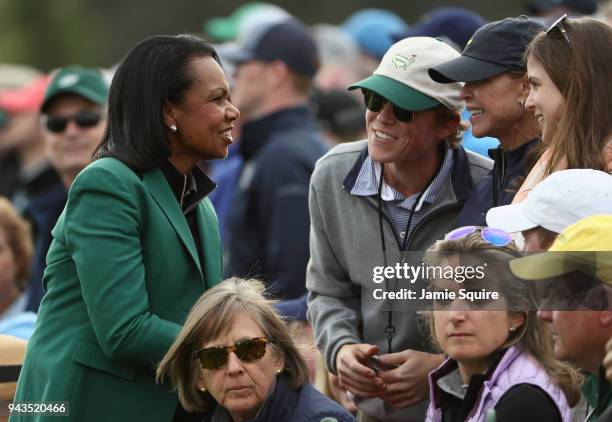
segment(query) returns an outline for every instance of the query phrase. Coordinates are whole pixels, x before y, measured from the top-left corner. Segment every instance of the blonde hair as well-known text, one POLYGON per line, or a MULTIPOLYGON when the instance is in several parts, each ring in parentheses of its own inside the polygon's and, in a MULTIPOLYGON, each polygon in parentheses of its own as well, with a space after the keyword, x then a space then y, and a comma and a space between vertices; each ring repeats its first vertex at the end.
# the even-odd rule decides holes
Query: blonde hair
POLYGON ((9 247, 13 253, 17 271, 15 283, 20 291, 24 290, 27 284, 30 273, 32 259, 34 251, 32 236, 30 225, 23 217, 21 217, 10 201, 3 197, 0 197, 0 229, 6 238, 9 247))
MULTIPOLYGON (((504 247, 494 246, 483 240, 480 233, 476 232, 465 237, 454 240, 444 240, 436 242, 428 251, 436 254, 428 254, 426 259, 429 265, 434 265, 446 257, 464 253, 478 253, 479 257, 485 258, 490 268, 492 261, 495 265, 496 275, 500 277, 502 281, 498 286, 502 297, 506 299, 512 309, 520 308, 519 312, 524 315, 524 322, 519 329, 511 333, 500 349, 507 348, 516 345, 535 359, 564 393, 570 406, 574 406, 580 400, 581 394, 579 387, 583 379, 579 372, 569 365, 555 359, 553 349, 552 336, 547 325, 537 318, 537 314, 534 294, 530 284, 516 277, 511 273, 508 262, 512 259, 520 256, 513 241, 504 247)), ((440 350, 440 346, 435 337, 435 328, 432 311, 425 316, 432 343, 440 350)))
POLYGON ((273 308, 273 301, 264 297, 265 287, 260 281, 252 279, 247 280, 234 277, 224 281, 204 293, 193 306, 177 338, 159 364, 156 374, 156 382, 163 382, 165 375, 169 375, 172 386, 178 390, 179 399, 182 405, 187 411, 196 412, 206 409, 211 399, 198 390, 197 381, 201 369, 193 353, 203 344, 213 340, 230 328, 235 316, 243 312, 256 321, 270 341, 270 347, 284 356, 284 372, 288 376, 291 387, 295 388, 308 383, 308 368, 289 334, 287 326, 273 308))

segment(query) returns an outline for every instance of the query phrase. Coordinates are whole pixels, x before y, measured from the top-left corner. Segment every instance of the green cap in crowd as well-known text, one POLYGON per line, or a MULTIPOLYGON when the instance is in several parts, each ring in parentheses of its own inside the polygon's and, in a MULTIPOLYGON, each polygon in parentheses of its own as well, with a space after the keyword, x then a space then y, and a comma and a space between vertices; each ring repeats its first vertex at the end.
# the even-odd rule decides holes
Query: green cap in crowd
POLYGON ((46 91, 43 103, 40 111, 45 112, 52 99, 62 94, 76 94, 96 104, 106 104, 108 95, 109 87, 105 80, 101 71, 97 69, 78 67, 73 66, 62 68, 55 73, 46 91))

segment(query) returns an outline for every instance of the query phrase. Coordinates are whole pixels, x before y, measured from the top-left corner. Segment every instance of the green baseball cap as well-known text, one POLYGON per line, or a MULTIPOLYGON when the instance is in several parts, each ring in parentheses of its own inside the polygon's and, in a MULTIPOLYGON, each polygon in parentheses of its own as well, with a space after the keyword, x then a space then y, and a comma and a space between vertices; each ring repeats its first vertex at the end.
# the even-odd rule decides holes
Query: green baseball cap
POLYGON ((205 22, 204 27, 204 31, 216 40, 222 42, 231 41, 237 38, 244 27, 247 26, 250 20, 252 24, 262 22, 279 20, 290 15, 280 7, 270 3, 260 2, 251 2, 242 5, 234 10, 234 11, 229 17, 214 17, 205 22))
POLYGON ((106 104, 108 95, 109 88, 100 70, 91 68, 75 67, 64 67, 55 73, 46 91, 43 103, 40 111, 45 112, 52 99, 61 94, 75 94, 83 97, 88 100, 101 105, 106 104))

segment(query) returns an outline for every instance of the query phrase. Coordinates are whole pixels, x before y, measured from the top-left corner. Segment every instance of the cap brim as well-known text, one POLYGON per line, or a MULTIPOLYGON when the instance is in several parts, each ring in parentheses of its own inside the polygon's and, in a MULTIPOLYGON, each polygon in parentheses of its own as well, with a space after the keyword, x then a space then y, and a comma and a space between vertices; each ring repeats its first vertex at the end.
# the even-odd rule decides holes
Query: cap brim
POLYGON ((559 276, 571 272, 564 264, 564 254, 561 252, 545 252, 511 260, 509 264, 511 270, 516 276, 525 280, 537 280, 546 279, 559 276))
POLYGON ((601 252, 587 251, 564 251, 554 250, 554 245, 548 251, 515 259, 510 261, 509 265, 512 272, 518 277, 527 280, 539 280, 562 276, 577 271, 597 277, 602 281, 612 284, 612 279, 609 275, 612 269, 610 255, 601 255, 601 252))
POLYGON ((428 71, 430 77, 435 81, 440 83, 467 82, 482 80, 490 77, 510 70, 508 67, 496 64, 467 56, 463 55, 454 59, 431 68, 428 71))
POLYGON ((539 224, 532 221, 525 215, 524 208, 524 203, 519 203, 491 208, 486 215, 486 221, 488 226, 501 229, 511 233, 519 232, 537 227, 539 224))
POLYGON ((402 108, 413 111, 418 111, 430 109, 442 104, 440 102, 416 90, 411 87, 386 76, 378 75, 373 75, 348 87, 349 91, 359 88, 363 88, 368 89, 378 94, 394 104, 402 108))
POLYGON ((238 65, 254 59, 254 55, 252 52, 248 51, 243 48, 237 43, 233 42, 219 45, 216 49, 217 53, 222 61, 226 61, 230 62, 235 65, 238 65))
POLYGON ((40 108, 41 112, 45 112, 48 106, 54 99, 63 94, 75 94, 80 96, 96 104, 102 105, 106 104, 107 100, 107 96, 102 96, 97 92, 81 86, 73 86, 65 89, 60 89, 54 92, 52 96, 46 98, 40 108))

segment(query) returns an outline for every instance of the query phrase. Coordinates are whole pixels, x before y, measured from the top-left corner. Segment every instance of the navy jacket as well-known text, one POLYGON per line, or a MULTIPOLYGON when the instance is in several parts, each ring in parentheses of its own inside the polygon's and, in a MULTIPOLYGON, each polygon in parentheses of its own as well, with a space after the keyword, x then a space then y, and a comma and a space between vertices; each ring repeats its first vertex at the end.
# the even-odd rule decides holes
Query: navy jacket
MULTIPOLYGON (((352 422, 356 419, 343 407, 318 391, 310 384, 306 384, 296 389, 291 388, 287 376, 283 375, 277 378, 276 386, 258 413, 250 422, 279 422, 283 421, 292 422, 352 422)), ((221 407, 217 406, 204 416, 202 421, 209 422, 227 422, 231 420, 227 411, 221 407)))
POLYGON ((35 248, 31 266, 30 279, 27 288, 28 302, 26 310, 37 313, 44 293, 42 282, 43 273, 46 265, 46 256, 52 240, 51 231, 55 225, 65 205, 67 198, 67 192, 58 174, 50 163, 46 163, 44 168, 37 174, 30 178, 21 177, 21 185, 17 186, 13 200, 16 207, 21 209, 25 216, 32 224, 35 242, 35 248))
POLYGON ((229 261, 226 271, 226 276, 256 277, 264 280, 270 292, 280 299, 297 298, 305 293, 305 279, 306 267, 309 257, 309 227, 308 194, 310 177, 316 162, 325 152, 326 148, 320 137, 318 128, 305 105, 279 111, 244 125, 240 144, 240 152, 244 161, 230 212, 229 225, 229 261))
POLYGON ((466 202, 464 207, 458 218, 459 227, 469 225, 486 226, 486 214, 490 208, 510 204, 524 181, 528 172, 526 161, 529 152, 539 145, 540 139, 536 138, 511 151, 506 152, 500 147, 489 150, 489 155, 494 161, 494 166, 490 173, 479 181, 474 188, 466 202))
POLYGON ((28 210, 36 225, 38 233, 32 262, 30 282, 28 286, 29 292, 29 298, 27 310, 37 312, 44 293, 42 281, 43 275, 46 265, 46 256, 53 238, 51 232, 63 210, 67 200, 67 193, 63 184, 59 183, 56 186, 41 194, 31 197, 28 210))
MULTIPOLYGON (((232 207, 232 203, 242 166, 242 158, 239 151, 239 144, 235 143, 228 148, 228 156, 223 160, 208 161, 211 169, 211 177, 217 185, 217 188, 208 195, 215 209, 219 223, 219 228, 223 244, 227 245, 229 241, 229 218, 232 207)), ((224 256, 224 262, 227 263, 228 257, 224 256)), ((227 256, 227 249, 223 253, 227 256)))

